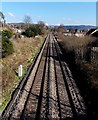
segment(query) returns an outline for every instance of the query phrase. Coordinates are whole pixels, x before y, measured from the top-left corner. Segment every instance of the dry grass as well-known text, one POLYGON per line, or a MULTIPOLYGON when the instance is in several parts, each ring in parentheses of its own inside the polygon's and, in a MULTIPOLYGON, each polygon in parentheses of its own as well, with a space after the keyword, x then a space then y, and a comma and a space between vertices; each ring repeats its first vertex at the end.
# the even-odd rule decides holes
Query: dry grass
POLYGON ((10 96, 16 85, 20 78, 21 79, 22 79, 21 77, 19 78, 17 75, 18 67, 21 63, 23 66, 23 73, 25 73, 27 69, 28 65, 29 66, 35 55, 38 51, 44 39, 44 37, 41 37, 41 36, 37 38, 24 38, 16 40, 12 40, 14 47, 14 53, 11 55, 1 60, 0 59, 0 63, 1 61, 2 63, 0 67, 2 67, 2 77, 3 93, 3 104, 2 109, 4 109, 4 108, 10 97, 10 96))
POLYGON ((96 67, 91 64, 87 63, 83 64, 81 64, 81 70, 82 70, 86 73, 89 83, 90 81, 91 87, 96 88, 97 91, 98 89, 98 68, 96 67))
POLYGON ((95 40, 94 38, 86 36, 84 37, 68 36, 66 36, 59 34, 58 37, 58 41, 59 39, 62 43, 63 41, 63 43, 66 48, 66 49, 70 50, 79 48, 84 47, 85 47, 95 40))
POLYGON ((61 34, 58 34, 57 39, 58 37, 58 40, 61 44, 65 50, 67 53, 68 51, 68 54, 74 50, 75 55, 75 59, 74 57, 76 63, 74 63, 81 66, 81 67, 80 69, 85 72, 87 77, 87 81, 91 84, 91 87, 97 88, 96 90, 98 90, 98 71, 98 66, 97 66, 93 63, 92 62, 90 63, 89 61, 85 61, 85 58, 81 59, 81 57, 79 59, 78 56, 81 56, 82 56, 82 52, 83 54, 83 58, 86 54, 85 55, 86 51, 87 53, 88 47, 94 40, 95 42, 95 39, 91 37, 86 36, 84 37, 78 37, 72 36, 68 37, 70 36, 67 37, 61 34))

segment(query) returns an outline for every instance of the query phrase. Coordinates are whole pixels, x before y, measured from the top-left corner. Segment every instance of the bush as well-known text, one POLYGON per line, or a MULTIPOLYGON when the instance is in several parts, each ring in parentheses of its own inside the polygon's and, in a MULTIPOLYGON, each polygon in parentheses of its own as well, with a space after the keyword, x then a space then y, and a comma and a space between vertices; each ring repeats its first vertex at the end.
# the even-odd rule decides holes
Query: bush
POLYGON ((2 34, 3 39, 4 37, 9 38, 11 38, 13 36, 13 32, 9 30, 4 30, 3 29, 2 34))
POLYGON ((34 37, 39 34, 41 34, 41 30, 39 26, 32 26, 28 28, 25 30, 26 31, 21 34, 24 35, 28 37, 34 37))
POLYGON ((65 36, 62 34, 58 34, 57 37, 60 41, 62 45, 66 51, 67 54, 68 52, 68 57, 70 53, 71 58, 70 56, 71 60, 72 58, 71 57, 74 56, 75 58, 75 62, 81 61, 82 62, 91 62, 92 59, 91 54, 92 56, 91 50, 92 46, 91 48, 92 44, 92 42, 96 41, 94 40, 96 39, 89 36, 80 37, 72 36, 65 36))
POLYGON ((3 58, 13 53, 14 51, 12 42, 7 38, 3 37, 2 37, 2 56, 3 58))
POLYGON ((28 37, 33 37, 34 35, 34 33, 31 28, 27 28, 25 32, 25 35, 28 37))

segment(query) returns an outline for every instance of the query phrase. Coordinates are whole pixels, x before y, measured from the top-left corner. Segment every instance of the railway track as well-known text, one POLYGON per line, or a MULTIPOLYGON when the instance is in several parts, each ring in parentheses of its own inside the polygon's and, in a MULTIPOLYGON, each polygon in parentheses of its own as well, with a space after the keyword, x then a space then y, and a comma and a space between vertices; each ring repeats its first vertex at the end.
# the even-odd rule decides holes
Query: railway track
POLYGON ((2 114, 2 120, 29 120, 33 119, 37 120, 44 119, 52 119, 77 120, 87 120, 86 110, 85 105, 83 99, 80 94, 79 90, 77 87, 73 78, 70 70, 68 66, 64 60, 64 57, 58 44, 55 38, 52 34, 49 34, 46 39, 39 53, 33 62, 27 74, 22 81, 21 81, 16 89, 12 95, 12 97, 2 114))

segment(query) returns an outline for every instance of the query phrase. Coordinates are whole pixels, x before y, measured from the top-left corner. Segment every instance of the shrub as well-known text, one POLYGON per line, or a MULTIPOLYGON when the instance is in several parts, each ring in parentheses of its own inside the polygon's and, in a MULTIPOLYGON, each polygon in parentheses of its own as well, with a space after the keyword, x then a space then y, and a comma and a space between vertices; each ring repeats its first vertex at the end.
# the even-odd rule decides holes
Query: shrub
POLYGON ((31 28, 27 28, 25 32, 25 35, 28 37, 33 37, 34 35, 34 33, 31 28))
POLYGON ((7 38, 3 37, 2 37, 2 56, 3 58, 13 53, 14 51, 12 42, 7 38))
POLYGON ((96 41, 95 40, 95 39, 89 36, 80 37, 72 36, 65 36, 61 34, 58 34, 57 38, 61 41, 62 45, 66 51, 67 54, 68 52, 68 55, 71 54, 70 56, 72 57, 72 53, 75 58, 75 62, 81 61, 82 62, 90 62, 92 57, 91 56, 91 50, 92 42, 96 41))
POLYGON ((26 31, 21 34, 24 35, 28 37, 34 37, 39 34, 41 34, 41 30, 39 26, 31 26, 25 30, 26 31))
POLYGON ((2 33, 2 37, 11 38, 13 36, 13 32, 9 30, 3 30, 2 33))
POLYGON ((39 34, 41 34, 41 28, 38 26, 35 26, 31 27, 31 28, 34 33, 34 37, 35 36, 39 34))

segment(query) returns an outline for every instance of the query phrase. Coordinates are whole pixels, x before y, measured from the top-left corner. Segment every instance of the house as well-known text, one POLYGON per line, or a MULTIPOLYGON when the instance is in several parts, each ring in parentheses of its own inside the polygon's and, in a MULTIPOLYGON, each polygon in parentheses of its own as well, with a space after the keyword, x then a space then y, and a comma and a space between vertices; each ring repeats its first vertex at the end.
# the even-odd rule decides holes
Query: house
POLYGON ((72 36, 74 34, 67 32, 63 34, 66 36, 72 36))
POLYGON ((75 33, 75 36, 79 37, 83 37, 85 35, 82 33, 77 33, 79 32, 75 33))
POLYGON ((20 33, 21 35, 22 31, 23 30, 17 29, 15 28, 13 31, 15 33, 20 33))

